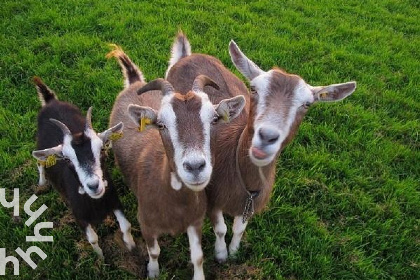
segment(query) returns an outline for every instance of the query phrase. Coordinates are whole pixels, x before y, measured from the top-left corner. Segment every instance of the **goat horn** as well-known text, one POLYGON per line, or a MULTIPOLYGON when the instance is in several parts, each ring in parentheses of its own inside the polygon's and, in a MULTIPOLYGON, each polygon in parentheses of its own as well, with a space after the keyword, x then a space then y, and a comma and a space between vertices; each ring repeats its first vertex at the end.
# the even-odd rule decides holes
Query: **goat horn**
POLYGON ((200 75, 196 77, 193 83, 192 90, 196 92, 197 91, 203 91, 205 85, 206 86, 211 86, 216 89, 219 90, 219 86, 211 79, 208 76, 204 75, 200 75))
POLYGON ((68 127, 63 123, 55 119, 51 118, 49 120, 59 127, 62 131, 64 135, 71 135, 71 133, 68 127))
POLYGON ((162 91, 162 95, 166 95, 174 92, 175 91, 172 85, 167 81, 161 78, 159 78, 150 82, 138 90, 137 93, 139 95, 145 92, 152 90, 160 90, 162 91))
POLYGON ((87 129, 90 128, 88 129, 93 129, 91 119, 92 110, 92 106, 90 107, 89 108, 86 115, 86 124, 85 128, 87 129))

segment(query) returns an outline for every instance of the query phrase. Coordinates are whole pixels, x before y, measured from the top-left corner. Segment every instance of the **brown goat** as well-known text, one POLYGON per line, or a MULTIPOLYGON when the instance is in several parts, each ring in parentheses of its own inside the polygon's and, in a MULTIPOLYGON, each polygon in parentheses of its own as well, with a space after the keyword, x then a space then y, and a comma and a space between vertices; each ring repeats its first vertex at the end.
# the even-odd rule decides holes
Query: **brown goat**
POLYGON ((246 227, 248 218, 256 212, 260 212, 267 205, 274 184, 276 161, 281 151, 293 138, 309 106, 317 101, 334 101, 343 99, 352 93, 356 86, 355 82, 319 87, 313 87, 309 85, 299 76, 290 74, 278 69, 274 69, 267 72, 263 71, 253 62, 246 57, 232 40, 229 47, 231 58, 238 70, 250 80, 251 94, 248 94, 245 84, 234 75, 217 59, 208 55, 187 53, 183 55, 176 54, 177 50, 186 49, 179 44, 187 44, 190 51, 190 45, 184 34, 180 33, 173 44, 172 55, 167 73, 167 78, 178 91, 184 92, 190 87, 194 77, 203 74, 214 80, 220 86, 219 90, 213 89, 209 90, 208 94, 211 101, 216 103, 223 98, 229 98, 240 95, 244 95, 249 105, 230 126, 218 126, 215 130, 217 137, 214 142, 215 161, 212 180, 206 189, 208 200, 208 212, 216 235, 215 256, 219 262, 226 261, 228 254, 225 239, 227 227, 224 221, 223 212, 234 217, 233 232, 233 237, 229 246, 229 254, 235 254, 239 248, 239 244, 246 227))
POLYGON ((124 123, 124 137, 113 145, 116 160, 126 180, 138 198, 138 218, 149 255, 148 276, 153 278, 159 275, 158 257, 160 253, 158 242, 159 236, 168 233, 173 235, 188 232, 192 262, 194 266, 194 279, 204 279, 203 264, 203 255, 201 247, 201 232, 207 206, 207 199, 204 189, 210 180, 213 164, 210 148, 210 131, 228 119, 234 119, 244 107, 245 99, 240 96, 221 101, 218 105, 213 105, 203 91, 204 86, 209 85, 217 88, 216 84, 202 74, 195 78, 189 91, 184 94, 176 93, 171 84, 161 79, 150 82, 146 86, 140 71, 120 48, 110 53, 118 59, 125 77, 125 88, 116 99, 110 119, 110 126, 120 122, 124 123), (142 124, 148 123, 151 128, 139 133, 139 122, 142 129, 142 124), (153 128, 158 126, 159 130, 153 128))

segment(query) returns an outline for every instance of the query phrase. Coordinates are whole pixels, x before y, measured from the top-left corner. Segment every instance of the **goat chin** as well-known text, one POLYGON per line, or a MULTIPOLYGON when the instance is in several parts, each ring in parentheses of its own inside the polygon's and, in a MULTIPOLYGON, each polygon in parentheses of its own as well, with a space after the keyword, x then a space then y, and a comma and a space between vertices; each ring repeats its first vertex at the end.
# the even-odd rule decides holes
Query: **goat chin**
POLYGON ((190 190, 198 192, 204 190, 204 188, 208 185, 209 181, 210 180, 207 180, 201 183, 195 184, 188 184, 184 182, 184 183, 190 190))
POLYGON ((103 187, 101 191, 98 193, 93 193, 95 194, 91 193, 87 192, 87 193, 91 198, 96 199, 100 199, 105 193, 105 187, 103 187))
POLYGON ((276 156, 276 154, 270 155, 262 159, 259 159, 257 158, 253 155, 251 149, 249 153, 250 154, 250 158, 253 164, 259 167, 263 167, 268 165, 273 161, 276 156))

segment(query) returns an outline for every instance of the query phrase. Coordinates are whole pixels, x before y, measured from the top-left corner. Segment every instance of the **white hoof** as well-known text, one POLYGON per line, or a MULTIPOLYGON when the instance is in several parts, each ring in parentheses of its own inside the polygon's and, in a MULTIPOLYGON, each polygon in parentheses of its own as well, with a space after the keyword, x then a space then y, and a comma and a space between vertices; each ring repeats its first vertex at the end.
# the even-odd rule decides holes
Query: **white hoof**
POLYGON ((132 233, 128 233, 123 239, 124 239, 124 242, 128 250, 131 251, 136 247, 136 245, 131 234, 132 233))
POLYGON ((149 262, 147 266, 148 273, 148 277, 151 278, 155 278, 159 276, 159 266, 157 262, 149 262))
POLYGON ((238 252, 240 246, 238 245, 234 245, 230 244, 229 249, 229 255, 231 256, 235 256, 238 252))
POLYGON ((216 260, 218 263, 222 263, 226 262, 226 261, 228 257, 228 253, 226 249, 225 250, 219 251, 215 251, 215 256, 216 260))

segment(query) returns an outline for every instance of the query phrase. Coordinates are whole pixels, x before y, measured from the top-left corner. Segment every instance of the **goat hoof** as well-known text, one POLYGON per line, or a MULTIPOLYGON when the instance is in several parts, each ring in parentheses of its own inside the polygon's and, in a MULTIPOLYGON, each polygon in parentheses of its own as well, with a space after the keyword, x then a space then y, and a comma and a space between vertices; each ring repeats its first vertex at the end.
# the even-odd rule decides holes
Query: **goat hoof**
POLYGON ((127 241, 124 241, 125 245, 129 251, 132 251, 136 246, 136 245, 132 237, 130 236, 127 241))
POLYGON ((147 266, 148 276, 150 278, 155 278, 159 276, 159 265, 157 261, 155 262, 149 262, 147 266))
POLYGON ((148 278, 149 278, 153 279, 158 277, 159 275, 159 269, 155 270, 148 270, 148 278))
POLYGON ((239 250, 239 246, 235 247, 237 246, 234 247, 230 246, 229 249, 229 256, 235 258, 235 257, 237 254, 239 250))
POLYGON ((100 251, 95 251, 98 256, 98 257, 100 260, 104 261, 104 256, 102 250, 100 251))
POLYGON ((226 262, 228 257, 228 253, 227 250, 222 250, 224 251, 219 251, 217 252, 216 250, 215 254, 215 258, 217 262, 221 264, 222 263, 226 262))

